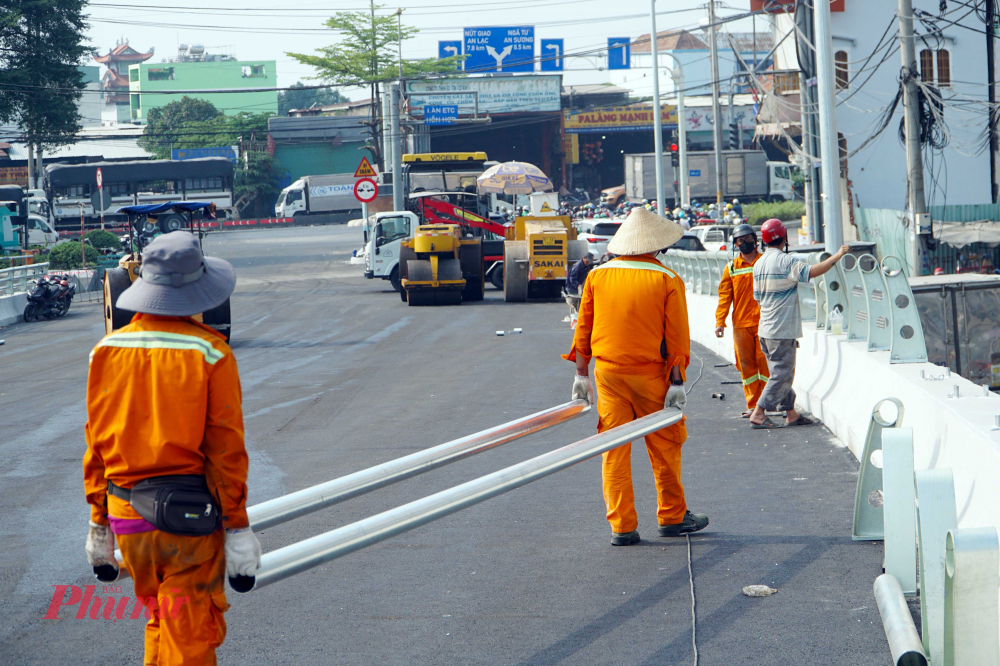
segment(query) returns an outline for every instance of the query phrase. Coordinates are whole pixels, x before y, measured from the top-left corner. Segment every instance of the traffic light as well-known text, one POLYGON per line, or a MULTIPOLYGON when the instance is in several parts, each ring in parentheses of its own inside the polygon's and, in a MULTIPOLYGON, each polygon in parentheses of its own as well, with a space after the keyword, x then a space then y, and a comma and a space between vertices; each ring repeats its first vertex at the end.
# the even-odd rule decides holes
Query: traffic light
POLYGON ((730 125, 730 147, 734 149, 741 149, 741 136, 739 124, 733 121, 730 125))
POLYGON ((670 143, 671 165, 673 167, 679 167, 680 162, 679 159, 679 149, 678 144, 674 143, 670 143))

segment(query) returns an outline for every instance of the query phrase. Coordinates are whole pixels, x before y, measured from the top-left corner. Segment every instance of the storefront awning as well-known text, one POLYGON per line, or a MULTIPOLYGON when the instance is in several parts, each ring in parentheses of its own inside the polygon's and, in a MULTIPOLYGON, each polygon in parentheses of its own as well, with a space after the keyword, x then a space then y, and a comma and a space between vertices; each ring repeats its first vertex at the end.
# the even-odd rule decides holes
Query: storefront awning
POLYGON ((933 222, 933 234, 935 238, 944 243, 957 248, 974 243, 983 243, 992 247, 1000 244, 1000 222, 984 220, 980 221, 963 223, 959 222, 933 222))

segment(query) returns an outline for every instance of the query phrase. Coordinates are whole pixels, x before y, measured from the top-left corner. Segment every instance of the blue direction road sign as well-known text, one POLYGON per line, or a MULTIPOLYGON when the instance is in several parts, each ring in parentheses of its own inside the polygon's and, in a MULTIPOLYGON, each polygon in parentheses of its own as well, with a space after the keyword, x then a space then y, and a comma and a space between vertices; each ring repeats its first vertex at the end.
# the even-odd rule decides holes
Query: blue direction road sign
POLYGON ((630 48, 631 38, 623 37, 625 38, 608 38, 608 70, 617 70, 630 69, 630 48))
POLYGON ((534 72, 534 26, 521 27, 480 27, 464 29, 464 53, 467 57, 464 63, 465 72, 534 72))
POLYGON ((424 105, 424 123, 427 125, 453 125, 458 116, 458 105, 424 105))
POLYGON ((462 44, 461 40, 447 41, 443 40, 438 42, 439 46, 438 51, 438 58, 446 58, 461 55, 462 53, 462 44))
POLYGON ((563 61, 564 45, 564 39, 541 39, 539 58, 541 71, 563 71, 564 67, 563 61))
POLYGON ((691 169, 693 170, 689 170, 689 177, 691 177, 696 178, 701 177, 701 170, 699 169, 691 169))

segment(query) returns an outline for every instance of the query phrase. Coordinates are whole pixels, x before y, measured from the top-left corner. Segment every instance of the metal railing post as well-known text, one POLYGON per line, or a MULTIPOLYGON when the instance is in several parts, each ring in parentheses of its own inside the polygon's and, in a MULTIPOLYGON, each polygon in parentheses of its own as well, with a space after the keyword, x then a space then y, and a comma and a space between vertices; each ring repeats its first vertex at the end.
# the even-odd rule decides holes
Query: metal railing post
POLYGON ((919 580, 920 594, 921 624, 924 648, 932 664, 942 664, 944 649, 944 601, 946 538, 948 531, 957 529, 957 522, 953 476, 951 469, 916 470, 914 477, 916 488, 919 580))
POLYGON ((683 414, 677 410, 662 410, 629 423, 463 484, 340 528, 264 554, 256 576, 255 589, 266 586, 405 532, 517 488, 681 421, 683 414))
POLYGON ((891 397, 879 401, 873 408, 860 463, 861 468, 856 489, 854 518, 852 540, 884 540, 883 491, 882 451, 883 433, 885 429, 898 427, 902 421, 905 409, 901 401, 896 398, 891 397), (891 420, 886 419, 880 410, 885 403, 892 403, 896 408, 896 417, 891 420))
POLYGON ((998 625, 998 595, 1000 556, 1000 545, 995 527, 986 527, 949 530, 946 542, 945 591, 944 666, 1000 666, 1000 629, 998 625))
POLYGON ((882 430, 884 510, 883 508, 884 524, 885 573, 894 574, 905 594, 913 594, 917 592, 916 565, 915 502, 913 450, 913 428, 899 428, 882 430))

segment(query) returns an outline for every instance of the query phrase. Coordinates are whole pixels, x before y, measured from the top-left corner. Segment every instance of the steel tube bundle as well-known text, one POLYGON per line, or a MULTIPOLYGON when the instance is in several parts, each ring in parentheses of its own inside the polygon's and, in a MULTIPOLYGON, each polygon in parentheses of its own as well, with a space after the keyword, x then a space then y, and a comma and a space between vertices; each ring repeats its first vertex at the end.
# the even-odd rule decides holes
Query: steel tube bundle
POLYGON ((587 412, 590 408, 585 401, 576 400, 437 446, 249 507, 248 515, 252 528, 256 531, 277 525, 329 506, 429 471, 499 445, 569 420, 587 412))
POLYGON ((510 491, 649 434, 679 422, 684 416, 680 411, 672 409, 659 411, 629 423, 444 491, 263 555, 256 577, 256 588, 263 587, 351 553, 510 491))

